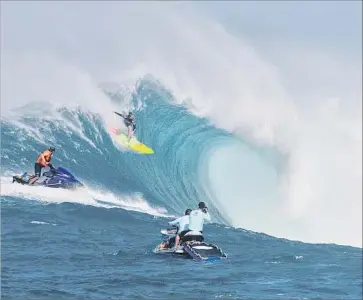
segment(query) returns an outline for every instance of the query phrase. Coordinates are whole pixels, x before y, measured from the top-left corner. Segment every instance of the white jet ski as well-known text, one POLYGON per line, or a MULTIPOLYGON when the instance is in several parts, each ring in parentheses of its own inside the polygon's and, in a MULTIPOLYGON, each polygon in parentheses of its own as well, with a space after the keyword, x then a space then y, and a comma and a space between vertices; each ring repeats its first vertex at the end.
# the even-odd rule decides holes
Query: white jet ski
POLYGON ((193 259, 199 261, 214 261, 223 259, 228 257, 223 251, 215 245, 210 243, 205 243, 203 235, 199 232, 191 231, 185 234, 182 238, 179 246, 175 248, 175 232, 173 236, 170 229, 160 230, 163 235, 169 236, 169 238, 165 240, 157 246, 153 251, 154 253, 165 254, 173 254, 182 255, 193 259))

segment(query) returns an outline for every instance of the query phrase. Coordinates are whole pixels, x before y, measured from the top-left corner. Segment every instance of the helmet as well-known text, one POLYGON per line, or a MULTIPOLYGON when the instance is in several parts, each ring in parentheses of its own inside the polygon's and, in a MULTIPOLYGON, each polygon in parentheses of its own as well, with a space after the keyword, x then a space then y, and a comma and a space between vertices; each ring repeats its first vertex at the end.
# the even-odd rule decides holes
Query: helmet
POLYGON ((192 210, 188 208, 185 212, 185 215, 189 215, 190 214, 192 210))
POLYGON ((198 205, 199 209, 203 209, 207 207, 206 206, 204 202, 200 202, 198 205))
POLYGON ((54 147, 50 147, 49 150, 49 151, 54 152, 55 152, 55 148, 54 147))

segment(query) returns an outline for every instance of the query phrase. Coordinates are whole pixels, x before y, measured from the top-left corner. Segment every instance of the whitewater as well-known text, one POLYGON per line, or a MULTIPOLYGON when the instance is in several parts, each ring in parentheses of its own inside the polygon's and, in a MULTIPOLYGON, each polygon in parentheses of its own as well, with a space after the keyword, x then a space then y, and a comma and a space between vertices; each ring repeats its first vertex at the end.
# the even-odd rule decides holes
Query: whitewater
MULTIPOLYGON (((273 42, 243 28, 242 33, 201 4, 171 3, 88 2, 1 2, 1 195, 2 241, 2 298, 7 299, 46 299, 54 297, 61 299, 186 299, 184 294, 189 292, 190 299, 216 298, 221 299, 358 299, 362 297, 362 207, 361 44, 347 55, 343 50, 317 43, 300 43, 277 35, 273 42), (204 266, 187 261, 155 256, 151 251, 160 240, 159 232, 171 218, 181 216, 186 208, 195 208, 199 201, 207 202, 214 223, 206 226, 207 239, 222 247, 229 255, 227 262, 204 266), (67 168, 87 186, 83 190, 69 191, 14 185, 11 181, 12 175, 32 170, 37 155, 48 146, 57 147, 52 164, 67 168), (133 111, 137 122, 136 137, 155 150, 154 156, 139 155, 121 148, 112 139, 109 128, 122 126, 122 120, 112 112, 133 111)), ((246 3, 228 3, 225 10, 254 10, 246 3)), ((351 31, 352 39, 358 39, 361 30, 351 31)))

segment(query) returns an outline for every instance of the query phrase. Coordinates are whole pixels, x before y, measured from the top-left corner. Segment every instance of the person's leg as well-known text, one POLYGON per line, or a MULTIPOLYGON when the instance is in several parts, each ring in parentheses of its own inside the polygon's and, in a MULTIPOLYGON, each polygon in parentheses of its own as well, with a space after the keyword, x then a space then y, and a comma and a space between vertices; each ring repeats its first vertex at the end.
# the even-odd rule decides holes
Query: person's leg
POLYGON ((173 247, 177 247, 179 245, 180 237, 178 233, 175 238, 175 246, 173 247))
POLYGON ((131 140, 133 133, 132 126, 130 126, 132 125, 128 126, 128 136, 129 142, 131 140))
POLYGON ((169 248, 173 248, 175 245, 176 237, 171 237, 169 240, 169 248))
POLYGON ((162 242, 159 247, 159 249, 167 249, 168 247, 168 240, 163 242, 162 242))
POLYGON ((41 171, 42 167, 39 163, 35 163, 35 167, 34 165, 35 171, 35 177, 29 181, 29 185, 31 185, 35 183, 39 178, 41 175, 41 171))
POLYGON ((172 237, 166 240, 162 243, 161 244, 160 250, 161 249, 168 249, 172 248, 174 243, 175 243, 175 237, 172 237))
POLYGON ((190 231, 191 230, 186 230, 182 231, 179 235, 179 241, 182 240, 186 233, 190 231))

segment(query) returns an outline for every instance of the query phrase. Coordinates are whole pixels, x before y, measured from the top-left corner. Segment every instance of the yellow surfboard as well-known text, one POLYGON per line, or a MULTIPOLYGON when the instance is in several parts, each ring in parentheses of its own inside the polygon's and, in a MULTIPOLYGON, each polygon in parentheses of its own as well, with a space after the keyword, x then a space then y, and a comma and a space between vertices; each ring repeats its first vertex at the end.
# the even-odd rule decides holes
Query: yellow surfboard
POLYGON ((134 151, 143 154, 154 154, 154 153, 153 149, 147 146, 139 141, 134 137, 131 138, 129 142, 128 137, 128 136, 123 133, 115 133, 115 129, 113 129, 112 132, 116 137, 116 141, 120 143, 121 145, 134 151))

